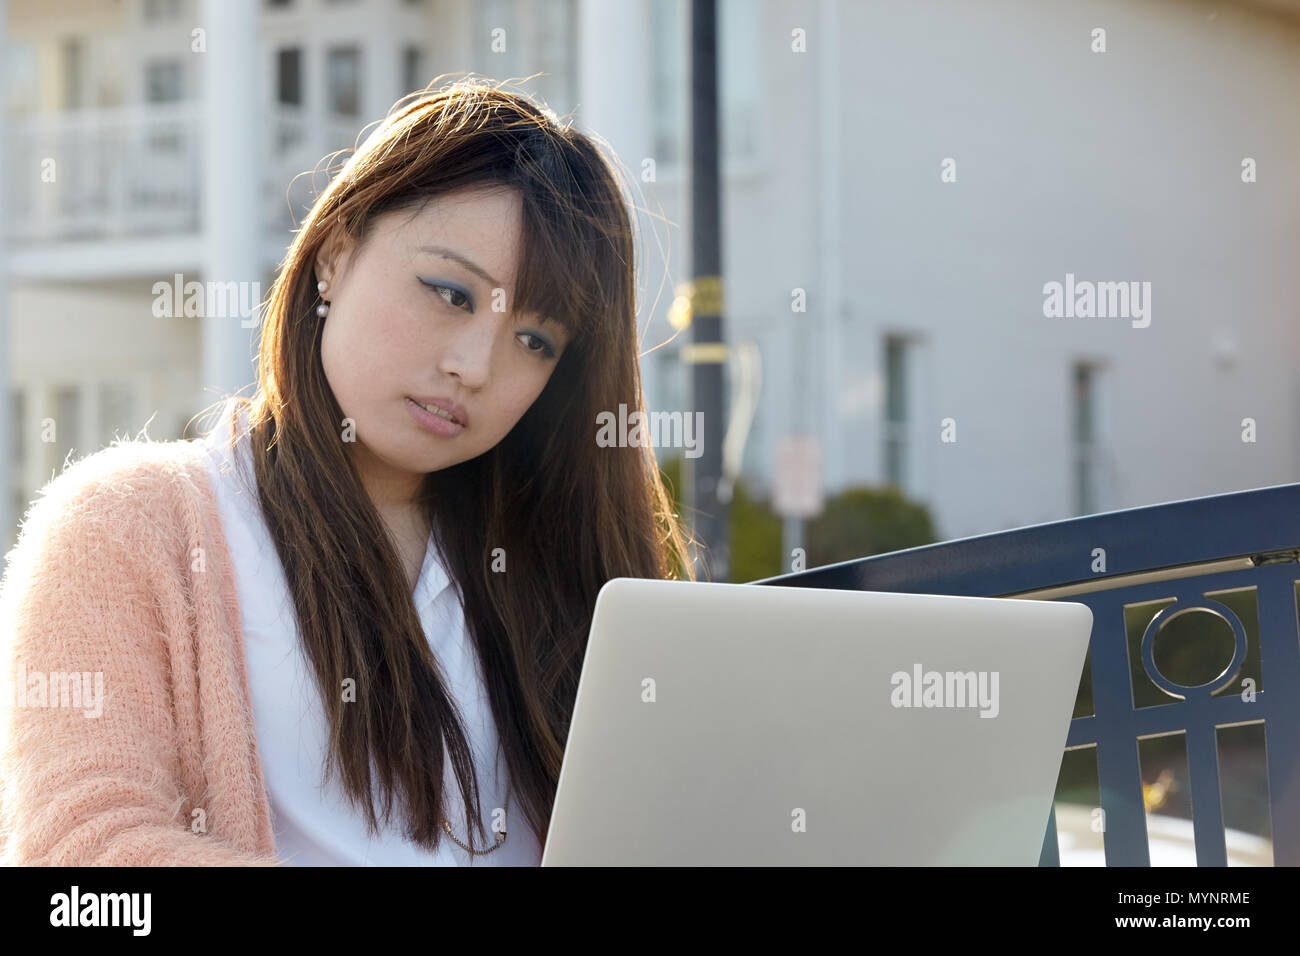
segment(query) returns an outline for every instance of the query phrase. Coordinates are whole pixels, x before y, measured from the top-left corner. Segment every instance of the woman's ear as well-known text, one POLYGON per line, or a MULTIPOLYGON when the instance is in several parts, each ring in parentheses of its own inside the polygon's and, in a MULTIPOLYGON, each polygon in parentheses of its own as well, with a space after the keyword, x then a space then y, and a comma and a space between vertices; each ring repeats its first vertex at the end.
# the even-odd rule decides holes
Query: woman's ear
POLYGON ((332 232, 319 249, 315 261, 315 272, 317 279, 332 283, 346 263, 351 250, 351 243, 340 228, 332 232))

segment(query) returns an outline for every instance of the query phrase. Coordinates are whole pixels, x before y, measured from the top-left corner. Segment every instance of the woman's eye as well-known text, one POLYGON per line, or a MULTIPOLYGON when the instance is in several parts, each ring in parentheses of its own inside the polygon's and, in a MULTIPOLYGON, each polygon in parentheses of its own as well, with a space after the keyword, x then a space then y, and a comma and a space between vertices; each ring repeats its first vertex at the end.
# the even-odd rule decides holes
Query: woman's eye
MULTIPOLYGON (((470 301, 469 297, 458 289, 448 286, 424 281, 425 285, 432 289, 449 304, 456 308, 463 309, 470 301)), ((472 312, 472 308, 466 311, 472 312)))
POLYGON ((538 336, 528 333, 520 333, 521 339, 531 340, 532 343, 536 343, 536 348, 527 341, 525 343, 529 350, 537 353, 547 358, 553 357, 555 353, 553 349, 548 342, 538 336))

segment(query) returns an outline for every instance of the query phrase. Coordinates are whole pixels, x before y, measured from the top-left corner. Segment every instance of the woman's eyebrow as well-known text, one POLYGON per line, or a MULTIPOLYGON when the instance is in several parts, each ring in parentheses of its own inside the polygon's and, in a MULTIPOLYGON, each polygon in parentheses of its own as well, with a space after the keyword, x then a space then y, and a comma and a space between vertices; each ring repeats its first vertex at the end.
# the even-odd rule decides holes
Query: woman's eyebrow
POLYGON ((452 249, 445 247, 433 245, 420 246, 417 251, 427 252, 458 263, 484 280, 495 288, 500 288, 504 285, 499 282, 474 262, 452 249))

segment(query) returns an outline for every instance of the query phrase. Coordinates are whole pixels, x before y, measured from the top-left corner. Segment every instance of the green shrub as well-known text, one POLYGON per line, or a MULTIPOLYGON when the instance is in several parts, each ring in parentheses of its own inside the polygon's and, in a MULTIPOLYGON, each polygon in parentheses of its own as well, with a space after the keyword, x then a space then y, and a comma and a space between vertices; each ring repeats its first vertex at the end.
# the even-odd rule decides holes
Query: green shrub
POLYGON ((771 509, 766 501, 753 498, 743 479, 738 479, 733 489, 733 498, 730 504, 731 582, 747 582, 778 575, 788 570, 788 562, 783 562, 782 518, 771 509))
MULTIPOLYGON (((805 523, 805 542, 808 568, 931 543, 936 539, 927 507, 907 500, 892 486, 881 488, 855 488, 828 499, 822 515, 805 523)), ((782 520, 764 499, 755 498, 743 478, 736 481, 730 508, 731 582, 748 582, 789 572, 789 556, 783 554, 782 520)), ((682 509, 683 458, 670 459, 660 467, 679 513, 689 526, 691 515, 682 509)))
POLYGON ((867 556, 886 553, 931 543, 936 540, 931 516, 924 505, 908 501, 893 485, 879 488, 853 488, 827 500, 823 513, 807 523, 805 533, 809 568, 867 556))

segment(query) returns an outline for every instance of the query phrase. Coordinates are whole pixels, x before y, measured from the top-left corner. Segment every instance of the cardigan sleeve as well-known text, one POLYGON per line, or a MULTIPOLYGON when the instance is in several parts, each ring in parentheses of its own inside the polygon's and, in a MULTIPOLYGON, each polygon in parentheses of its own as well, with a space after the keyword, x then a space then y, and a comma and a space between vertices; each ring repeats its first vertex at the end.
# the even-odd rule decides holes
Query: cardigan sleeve
POLYGON ((87 489, 77 487, 37 499, 8 558, 0 601, 5 689, 0 737, 0 856, 8 865, 278 865, 276 859, 248 853, 213 834, 192 832, 185 812, 170 674, 172 664, 166 632, 177 612, 176 545, 169 550, 158 536, 174 526, 158 509, 151 512, 129 480, 87 489), (51 690, 44 706, 32 699, 32 674, 39 671, 51 690), (84 695, 78 700, 71 691, 79 683, 84 695))

